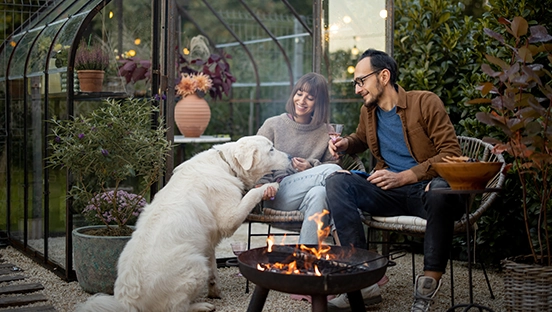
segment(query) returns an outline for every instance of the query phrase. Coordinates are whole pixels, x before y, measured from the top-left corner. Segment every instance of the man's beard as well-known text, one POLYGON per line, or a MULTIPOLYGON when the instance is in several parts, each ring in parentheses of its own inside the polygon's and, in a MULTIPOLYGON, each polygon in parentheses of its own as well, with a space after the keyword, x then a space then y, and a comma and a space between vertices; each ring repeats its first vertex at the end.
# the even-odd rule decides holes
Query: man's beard
POLYGON ((376 88, 378 92, 374 97, 373 93, 372 96, 370 100, 366 101, 363 105, 368 108, 370 108, 375 107, 381 98, 382 97, 383 89, 379 81, 380 80, 376 80, 376 88))

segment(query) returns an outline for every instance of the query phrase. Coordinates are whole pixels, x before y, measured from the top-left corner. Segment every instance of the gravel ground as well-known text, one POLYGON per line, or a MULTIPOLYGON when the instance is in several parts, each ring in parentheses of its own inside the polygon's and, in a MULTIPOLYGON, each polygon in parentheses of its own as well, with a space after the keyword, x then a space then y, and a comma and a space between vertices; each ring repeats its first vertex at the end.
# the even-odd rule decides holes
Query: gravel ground
MULTIPOLYGON (((11 247, 0 250, 3 259, 21 268, 27 278, 25 282, 38 282, 43 284, 45 288, 42 292, 49 298, 49 304, 53 305, 58 311, 73 311, 76 304, 84 301, 91 295, 81 290, 77 282, 68 283, 62 280, 56 275, 37 264, 11 247)), ((412 281, 411 260, 410 253, 405 256, 395 260, 398 265, 387 269, 387 275, 390 281, 382 289, 383 302, 369 308, 368 311, 408 311, 412 302, 412 281)), ((251 293, 245 294, 245 280, 239 273, 236 267, 219 269, 223 294, 223 299, 199 299, 208 301, 214 304, 219 312, 228 312, 245 311, 251 298, 251 293)), ((491 283, 496 300, 491 299, 487 288, 482 270, 475 268, 473 272, 474 290, 474 301, 495 311, 503 311, 502 305, 503 299, 503 285, 501 273, 488 269, 491 283)), ((288 294, 270 291, 263 311, 285 312, 311 311, 310 305, 306 302, 291 300, 288 294)), ((463 262, 455 262, 454 266, 456 303, 463 303, 468 302, 467 264, 463 262)), ((448 271, 444 278, 442 287, 432 306, 432 311, 446 311, 450 306, 450 276, 448 271)), ((423 259, 421 255, 415 255, 417 272, 420 272, 423 259)), ((456 309, 457 312, 464 309, 456 309)))

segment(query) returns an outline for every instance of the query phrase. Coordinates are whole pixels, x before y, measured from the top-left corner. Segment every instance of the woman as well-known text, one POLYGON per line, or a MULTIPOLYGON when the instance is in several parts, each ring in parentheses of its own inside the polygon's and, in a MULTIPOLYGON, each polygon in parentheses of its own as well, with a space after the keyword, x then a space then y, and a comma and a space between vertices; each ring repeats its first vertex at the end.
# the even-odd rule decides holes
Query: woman
MULTIPOLYGON (((278 171, 264 177, 259 181, 258 185, 271 182, 281 182, 278 192, 273 187, 266 190, 263 198, 265 206, 279 210, 298 210, 304 213, 304 219, 300 233, 299 244, 318 244, 317 225, 315 221, 308 218, 313 215, 327 209, 325 185, 325 180, 328 175, 340 169, 335 160, 328 150, 328 143, 329 139, 328 124, 330 111, 329 94, 326 80, 322 75, 315 73, 308 73, 298 80, 286 104, 286 113, 267 119, 256 133, 266 137, 274 143, 275 148, 291 155, 293 168, 287 171, 278 171)), ((329 215, 324 215, 321 220, 327 227, 329 222, 329 215)))

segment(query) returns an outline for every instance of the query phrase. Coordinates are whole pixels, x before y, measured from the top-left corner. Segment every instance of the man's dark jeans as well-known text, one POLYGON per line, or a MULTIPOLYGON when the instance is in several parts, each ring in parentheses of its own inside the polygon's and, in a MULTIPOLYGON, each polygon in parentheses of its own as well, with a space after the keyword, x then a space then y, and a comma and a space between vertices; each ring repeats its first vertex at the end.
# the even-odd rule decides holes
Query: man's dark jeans
MULTIPOLYGON (((464 196, 453 194, 441 194, 434 192, 426 192, 425 188, 429 181, 424 181, 389 190, 383 190, 356 174, 337 172, 327 178, 326 183, 326 190, 329 208, 336 227, 339 240, 342 246, 347 246, 351 245, 357 248, 367 248, 363 225, 357 208, 375 216, 392 216, 405 215, 416 216, 426 219, 427 223, 424 241, 424 271, 430 271, 445 272, 452 241, 454 222, 462 216, 465 210, 464 196)), ((448 188, 448 183, 440 177, 431 180, 430 188, 448 188)))

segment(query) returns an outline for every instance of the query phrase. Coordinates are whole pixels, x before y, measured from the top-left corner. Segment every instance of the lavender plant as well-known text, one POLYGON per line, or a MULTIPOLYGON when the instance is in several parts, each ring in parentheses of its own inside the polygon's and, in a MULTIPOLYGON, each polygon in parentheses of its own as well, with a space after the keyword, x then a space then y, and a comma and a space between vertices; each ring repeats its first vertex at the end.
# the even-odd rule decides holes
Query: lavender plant
POLYGON ((73 181, 68 194, 73 201, 73 213, 82 213, 98 223, 106 225, 106 231, 111 223, 123 227, 133 221, 145 203, 145 199, 152 185, 158 181, 165 168, 167 154, 171 149, 171 143, 165 138, 166 128, 160 118, 157 126, 152 128, 152 115, 158 113, 158 108, 146 99, 128 98, 123 100, 108 99, 103 102, 103 106, 91 112, 90 116, 79 116, 69 120, 58 120, 54 117, 51 121, 53 128, 49 145, 51 153, 47 159, 49 166, 65 168, 72 174, 73 181), (138 180, 138 184, 130 193, 125 190, 130 179, 138 180))
POLYGON ((103 51, 100 45, 87 45, 84 41, 80 43, 76 53, 74 65, 76 70, 106 70, 109 64, 109 55, 103 51))

